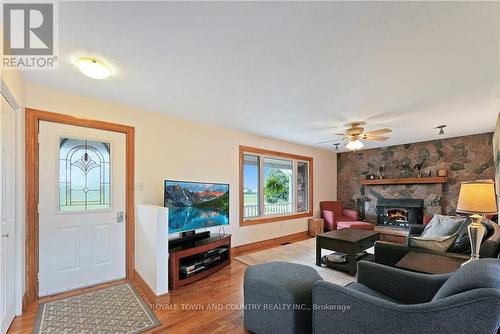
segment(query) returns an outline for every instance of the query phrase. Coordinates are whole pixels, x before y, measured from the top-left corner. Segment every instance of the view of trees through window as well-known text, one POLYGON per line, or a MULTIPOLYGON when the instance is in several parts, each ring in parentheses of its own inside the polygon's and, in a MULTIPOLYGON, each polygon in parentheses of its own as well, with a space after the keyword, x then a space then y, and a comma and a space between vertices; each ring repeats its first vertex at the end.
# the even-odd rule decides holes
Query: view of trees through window
POLYGON ((290 214, 298 213, 307 211, 308 207, 308 162, 293 159, 281 158, 249 153, 243 154, 243 190, 243 217, 246 219, 264 216, 290 214))
POLYGON ((270 158, 264 158, 264 198, 265 214, 276 214, 291 213, 293 204, 292 193, 292 187, 293 183, 292 178, 292 171, 293 165, 292 161, 270 158))
POLYGON ((265 199, 266 203, 289 202, 289 196, 290 176, 286 174, 282 170, 274 169, 269 174, 266 180, 265 187, 265 199))

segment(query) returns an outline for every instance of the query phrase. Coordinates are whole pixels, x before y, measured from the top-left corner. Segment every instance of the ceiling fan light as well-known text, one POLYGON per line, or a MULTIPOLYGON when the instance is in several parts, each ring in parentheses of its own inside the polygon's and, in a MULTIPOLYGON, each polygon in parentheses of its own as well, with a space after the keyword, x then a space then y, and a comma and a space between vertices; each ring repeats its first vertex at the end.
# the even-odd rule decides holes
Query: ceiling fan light
POLYGON ((350 149, 348 150, 353 150, 355 151, 360 149, 364 147, 363 143, 359 140, 353 140, 355 141, 350 141, 346 144, 346 148, 350 149))

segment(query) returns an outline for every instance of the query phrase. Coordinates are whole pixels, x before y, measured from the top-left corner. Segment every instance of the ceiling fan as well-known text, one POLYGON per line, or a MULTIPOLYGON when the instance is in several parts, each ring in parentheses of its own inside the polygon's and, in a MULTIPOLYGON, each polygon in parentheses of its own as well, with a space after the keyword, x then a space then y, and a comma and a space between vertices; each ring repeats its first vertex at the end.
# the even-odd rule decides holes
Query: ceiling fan
MULTIPOLYGON (((351 122, 344 125, 347 128, 344 133, 337 133, 334 135, 343 136, 345 141, 347 141, 346 146, 349 150, 358 150, 364 147, 362 141, 385 141, 390 138, 382 135, 392 132, 391 129, 386 128, 365 132, 365 128, 366 122, 356 121, 358 122, 351 122)), ((321 142, 317 144, 331 143, 338 140, 330 140, 328 141, 321 142)))

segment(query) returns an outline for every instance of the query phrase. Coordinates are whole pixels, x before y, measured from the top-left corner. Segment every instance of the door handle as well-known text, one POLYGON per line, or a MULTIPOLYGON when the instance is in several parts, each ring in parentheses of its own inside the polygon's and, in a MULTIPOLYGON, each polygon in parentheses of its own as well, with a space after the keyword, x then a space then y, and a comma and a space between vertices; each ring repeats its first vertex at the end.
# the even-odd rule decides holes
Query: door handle
POLYGON ((112 219, 117 221, 117 223, 123 223, 125 219, 125 215, 123 211, 119 211, 116 213, 116 217, 112 219))
POLYGON ((9 238, 9 233, 5 234, 3 234, 2 237, 9 238))

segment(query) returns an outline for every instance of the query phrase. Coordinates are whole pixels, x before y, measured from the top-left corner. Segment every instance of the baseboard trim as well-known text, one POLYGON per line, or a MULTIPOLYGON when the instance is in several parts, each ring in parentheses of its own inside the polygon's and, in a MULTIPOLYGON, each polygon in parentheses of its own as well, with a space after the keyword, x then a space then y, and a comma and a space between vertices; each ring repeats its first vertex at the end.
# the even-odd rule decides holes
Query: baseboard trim
POLYGON ((309 238, 308 231, 301 232, 274 238, 256 242, 242 245, 233 247, 231 251, 231 254, 233 257, 241 255, 245 253, 261 250, 278 246, 284 243, 291 242, 296 242, 308 239, 309 238))
POLYGON ((133 282, 140 288, 145 295, 148 300, 149 304, 169 304, 170 302, 170 294, 168 293, 157 295, 154 292, 144 280, 136 270, 134 270, 134 278, 133 282))

